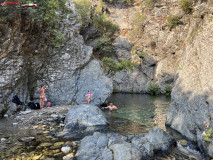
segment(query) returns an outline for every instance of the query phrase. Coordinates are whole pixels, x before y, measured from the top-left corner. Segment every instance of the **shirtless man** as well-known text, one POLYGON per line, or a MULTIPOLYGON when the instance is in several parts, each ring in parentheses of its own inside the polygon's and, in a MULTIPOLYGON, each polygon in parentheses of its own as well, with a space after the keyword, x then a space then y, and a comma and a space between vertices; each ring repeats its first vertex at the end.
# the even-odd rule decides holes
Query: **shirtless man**
POLYGON ((102 109, 109 109, 111 111, 119 109, 114 105, 112 104, 114 103, 109 103, 111 104, 107 107, 102 107, 102 109))

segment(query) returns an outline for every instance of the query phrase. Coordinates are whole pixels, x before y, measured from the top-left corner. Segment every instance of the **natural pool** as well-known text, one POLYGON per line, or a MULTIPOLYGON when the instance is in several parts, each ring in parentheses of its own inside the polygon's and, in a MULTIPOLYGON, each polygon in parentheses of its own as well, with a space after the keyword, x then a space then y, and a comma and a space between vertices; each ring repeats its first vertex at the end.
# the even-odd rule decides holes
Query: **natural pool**
MULTIPOLYGON (((104 110, 106 117, 110 124, 107 129, 113 132, 124 134, 133 134, 138 133, 145 134, 155 127, 160 128, 170 133, 178 142, 180 144, 178 148, 177 146, 170 155, 166 156, 155 157, 154 159, 157 160, 161 159, 166 160, 183 160, 187 159, 192 160, 198 160, 203 159, 197 155, 192 153, 192 152, 196 153, 195 149, 191 151, 185 149, 189 147, 186 140, 183 139, 180 135, 169 128, 168 129, 165 127, 166 115, 171 101, 171 97, 162 95, 155 96, 144 94, 127 94, 115 93, 108 98, 107 102, 109 103, 111 102, 118 107, 118 110, 111 112, 107 110, 104 110)), ((192 147, 192 145, 189 146, 192 147)))
POLYGON ((114 102, 112 103, 117 106, 119 109, 116 111, 111 112, 107 110, 104 110, 104 114, 105 113, 107 118, 110 123, 109 129, 115 132, 121 133, 123 134, 146 133, 150 130, 156 126, 165 130, 165 125, 166 115, 170 102, 170 97, 164 96, 155 96, 136 94, 122 94, 116 93, 118 94, 114 94, 106 101, 110 102, 114 102))

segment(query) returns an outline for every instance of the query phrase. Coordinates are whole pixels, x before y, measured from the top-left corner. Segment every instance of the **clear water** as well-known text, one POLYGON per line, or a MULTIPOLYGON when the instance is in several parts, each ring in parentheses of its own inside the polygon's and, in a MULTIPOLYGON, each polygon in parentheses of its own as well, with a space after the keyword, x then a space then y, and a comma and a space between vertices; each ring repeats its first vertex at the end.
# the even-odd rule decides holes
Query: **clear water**
POLYGON ((150 130, 155 127, 159 127, 160 128, 165 129, 165 125, 166 113, 168 109, 170 102, 170 97, 164 96, 155 96, 136 94, 120 94, 116 93, 111 96, 107 101, 112 103, 118 107, 118 110, 116 111, 111 112, 107 110, 104 110, 105 116, 106 114, 107 119, 110 123, 109 129, 115 132, 118 132, 124 134, 145 133, 146 133, 150 130))

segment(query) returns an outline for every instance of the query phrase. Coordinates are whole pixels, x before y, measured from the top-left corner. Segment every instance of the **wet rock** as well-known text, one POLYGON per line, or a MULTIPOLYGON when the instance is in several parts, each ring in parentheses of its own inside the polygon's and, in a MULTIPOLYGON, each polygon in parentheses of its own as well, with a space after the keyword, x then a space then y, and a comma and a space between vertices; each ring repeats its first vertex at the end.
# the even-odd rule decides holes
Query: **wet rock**
POLYGON ((176 145, 176 141, 167 133, 161 129, 157 128, 154 128, 154 129, 144 136, 139 134, 134 136, 135 137, 131 138, 131 142, 143 155, 143 157, 152 157, 157 153, 170 153, 172 150, 176 145))
POLYGON ((37 155, 33 157, 32 156, 32 160, 37 160, 41 158, 42 156, 42 154, 38 155, 37 155))
POLYGON ((35 137, 25 137, 18 139, 22 142, 29 142, 35 140, 35 137))
POLYGON ((40 146, 43 147, 48 147, 52 146, 52 143, 41 143, 40 146))
POLYGON ((66 154, 70 152, 71 151, 71 147, 67 146, 64 147, 63 148, 62 146, 61 151, 66 154))

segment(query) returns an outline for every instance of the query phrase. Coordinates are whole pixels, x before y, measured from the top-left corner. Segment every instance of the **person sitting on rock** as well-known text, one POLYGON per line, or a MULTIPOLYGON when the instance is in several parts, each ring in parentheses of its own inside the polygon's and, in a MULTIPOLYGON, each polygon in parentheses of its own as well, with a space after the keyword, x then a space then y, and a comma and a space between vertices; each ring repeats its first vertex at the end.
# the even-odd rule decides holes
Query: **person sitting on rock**
POLYGON ((114 103, 109 103, 111 104, 107 107, 102 107, 102 109, 109 109, 111 111, 119 109, 114 105, 112 104, 114 103))
POLYGON ((92 98, 93 94, 90 93, 90 91, 88 91, 88 94, 84 95, 87 97, 86 100, 86 101, 89 105, 92 98))

